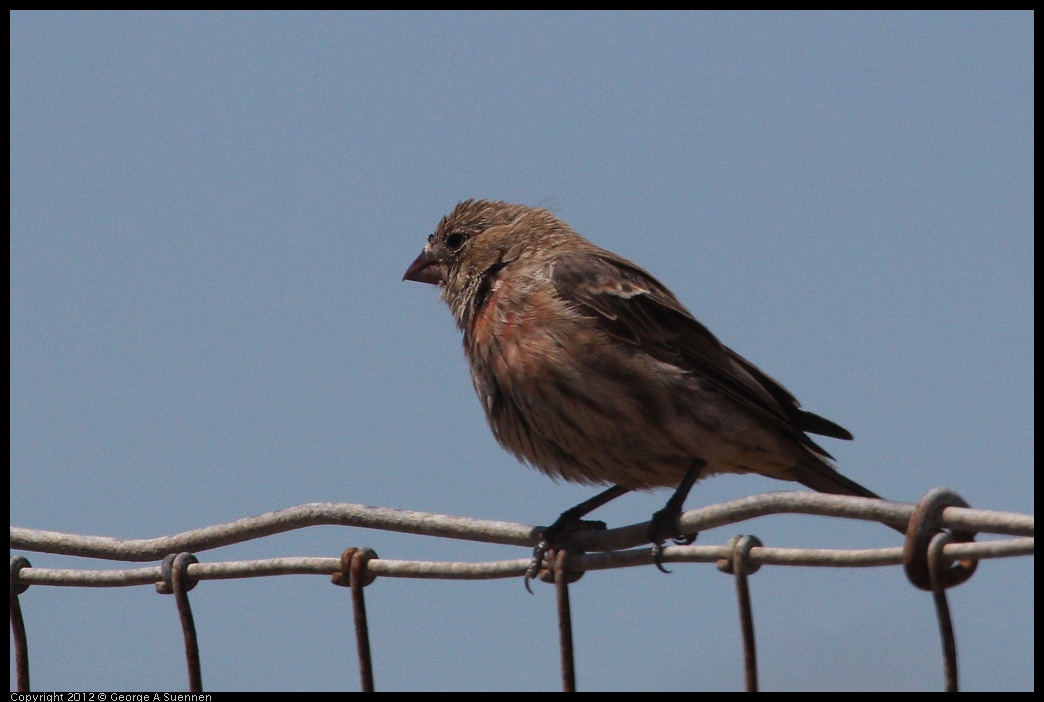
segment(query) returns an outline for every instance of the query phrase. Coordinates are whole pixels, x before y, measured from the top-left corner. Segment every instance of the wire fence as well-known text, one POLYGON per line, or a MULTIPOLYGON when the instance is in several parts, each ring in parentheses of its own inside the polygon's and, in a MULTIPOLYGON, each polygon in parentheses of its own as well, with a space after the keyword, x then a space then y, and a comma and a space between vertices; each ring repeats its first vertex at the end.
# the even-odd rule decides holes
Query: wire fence
MULTIPOLYGON (((723 545, 674 545, 665 547, 658 562, 647 544, 647 522, 615 529, 575 531, 555 550, 543 554, 539 578, 556 586, 563 690, 576 690, 568 585, 588 571, 676 563, 715 563, 719 569, 735 576, 743 641, 746 684, 750 691, 758 689, 754 626, 747 577, 764 565, 820 567, 876 567, 901 565, 913 586, 933 593, 942 641, 945 690, 958 690, 956 651, 946 591, 973 576, 979 560, 1034 554, 1033 516, 969 508, 954 492, 935 488, 916 504, 802 492, 763 494, 691 510, 681 515, 681 533, 692 533, 772 514, 809 514, 881 522, 905 530, 904 547, 849 550, 765 547, 753 536, 735 537, 723 545), (977 533, 1008 537, 987 541, 974 541, 977 533)), ((30 690, 28 645, 18 597, 31 585, 70 587, 120 587, 152 585, 161 593, 174 594, 183 629, 190 691, 202 691, 201 663, 188 593, 199 581, 295 574, 324 575, 351 589, 362 690, 375 689, 363 588, 379 577, 468 580, 526 577, 533 558, 472 562, 423 561, 380 558, 370 549, 349 548, 339 557, 294 557, 200 563, 194 554, 289 531, 321 525, 337 525, 532 548, 542 540, 540 528, 514 523, 475 519, 341 503, 313 503, 164 537, 128 540, 10 527, 10 545, 15 550, 127 562, 162 562, 158 565, 106 570, 34 568, 24 556, 11 556, 10 603, 19 692, 30 690)))

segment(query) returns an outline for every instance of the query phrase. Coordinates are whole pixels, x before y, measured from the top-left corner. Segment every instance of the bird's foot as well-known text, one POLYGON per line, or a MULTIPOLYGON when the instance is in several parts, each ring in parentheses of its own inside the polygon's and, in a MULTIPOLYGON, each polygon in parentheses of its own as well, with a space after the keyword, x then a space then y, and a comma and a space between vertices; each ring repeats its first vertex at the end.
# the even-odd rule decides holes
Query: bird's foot
POLYGON ((584 531, 605 530, 607 527, 605 522, 594 520, 583 520, 571 515, 567 512, 562 514, 551 526, 539 528, 540 540, 534 548, 532 558, 524 579, 524 586, 532 594, 529 582, 538 577, 543 580, 549 582, 553 580, 553 575, 544 565, 553 561, 554 551, 567 545, 569 535, 584 531))
POLYGON ((681 508, 668 503, 668 505, 653 514, 647 534, 652 545, 652 555, 654 564, 661 572, 670 573, 662 564, 664 543, 669 537, 676 545, 688 545, 694 543, 699 532, 683 533, 680 526, 681 508))

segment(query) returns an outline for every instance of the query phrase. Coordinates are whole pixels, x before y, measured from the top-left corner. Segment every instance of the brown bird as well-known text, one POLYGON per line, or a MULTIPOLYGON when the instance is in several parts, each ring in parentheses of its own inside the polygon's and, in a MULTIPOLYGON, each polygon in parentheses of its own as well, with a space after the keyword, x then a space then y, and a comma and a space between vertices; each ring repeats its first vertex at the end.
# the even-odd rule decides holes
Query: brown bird
POLYGON ((461 331, 474 385, 497 441, 520 459, 556 479, 613 486, 563 514, 545 533, 535 559, 584 514, 630 490, 667 487, 676 489, 664 509, 654 515, 649 534, 658 560, 662 541, 669 536, 690 543, 693 537, 679 534, 678 520, 686 496, 697 479, 719 473, 753 473, 798 482, 820 492, 877 498, 876 494, 837 472, 828 455, 807 433, 849 440, 853 436, 839 425, 801 408, 793 395, 770 376, 720 342, 663 284, 637 265, 586 240, 545 209, 494 201, 466 200, 442 219, 421 253, 408 268, 403 279, 438 285, 461 331))

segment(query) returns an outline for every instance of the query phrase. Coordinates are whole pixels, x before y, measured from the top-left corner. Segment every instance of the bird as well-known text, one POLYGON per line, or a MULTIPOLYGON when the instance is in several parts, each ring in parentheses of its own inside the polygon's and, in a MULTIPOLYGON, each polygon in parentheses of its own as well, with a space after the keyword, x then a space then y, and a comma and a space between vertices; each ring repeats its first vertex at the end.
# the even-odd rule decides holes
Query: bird
POLYGON ((463 335, 463 346, 475 389, 496 440, 521 461, 558 480, 611 487, 567 511, 543 531, 526 584, 545 550, 582 523, 581 516, 631 490, 674 489, 665 507, 653 515, 648 532, 658 567, 665 538, 689 544, 696 535, 680 533, 678 522, 685 499, 697 480, 721 473, 753 473, 800 483, 819 492, 881 499, 877 494, 839 473, 830 456, 809 434, 851 441, 852 433, 822 416, 802 409, 795 396, 776 380, 724 344, 686 308, 666 286, 638 265, 587 240, 547 209, 491 200, 467 199, 443 217, 402 279, 436 285, 463 335))

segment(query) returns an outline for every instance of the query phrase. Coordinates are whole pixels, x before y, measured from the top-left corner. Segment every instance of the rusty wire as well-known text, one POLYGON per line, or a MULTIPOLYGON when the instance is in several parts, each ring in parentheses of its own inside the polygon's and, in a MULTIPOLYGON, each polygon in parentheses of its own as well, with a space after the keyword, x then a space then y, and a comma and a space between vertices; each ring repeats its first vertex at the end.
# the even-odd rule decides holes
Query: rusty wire
MULTIPOLYGON (((967 502, 951 491, 937 488, 926 494, 918 504, 909 522, 903 549, 903 563, 906 574, 911 583, 922 590, 933 591, 938 586, 945 588, 960 584, 972 576, 979 562, 975 559, 954 559, 952 565, 948 564, 946 572, 935 572, 928 561, 930 541, 943 529, 938 517, 943 508, 952 506, 967 507, 967 502)), ((974 541, 976 531, 969 529, 953 529, 951 542, 965 543, 974 541)))
POLYGON ((745 679, 748 692, 758 692, 755 637, 752 610, 748 582, 748 577, 760 568, 759 564, 750 562, 750 553, 753 548, 762 546, 761 541, 756 537, 747 535, 733 537, 728 543, 729 553, 728 557, 717 562, 717 566, 720 571, 734 575, 737 589, 737 597, 743 644, 745 679))
POLYGON ((943 648, 944 674, 944 685, 947 692, 959 692, 956 642, 951 615, 944 582, 943 574, 949 570, 949 563, 942 554, 942 547, 954 538, 950 533, 940 532, 930 541, 928 549, 928 560, 933 583, 932 591, 943 648))
MULTIPOLYGON (((27 647, 17 595, 30 585, 117 587, 155 583, 158 591, 175 594, 183 626, 191 690, 200 691, 199 651, 186 592, 201 580, 292 574, 333 574, 333 582, 351 587, 362 690, 373 690, 373 673, 363 588, 377 577, 476 579, 516 577, 526 574, 531 558, 472 563, 378 559, 371 549, 349 549, 339 558, 303 557, 200 563, 186 551, 211 549, 264 536, 320 524, 340 524, 485 542, 532 547, 540 539, 541 529, 525 525, 335 503, 315 503, 157 539, 124 540, 11 527, 11 548, 122 561, 148 561, 164 556, 164 565, 114 570, 32 568, 23 557, 11 558, 11 609, 20 689, 29 690, 27 647)), ((853 550, 777 548, 765 547, 754 537, 735 537, 726 546, 686 545, 664 547, 660 556, 663 562, 713 562, 735 576, 743 637, 747 690, 757 690, 756 650, 747 577, 764 564, 823 567, 869 567, 902 564, 913 585, 933 592, 943 641, 946 690, 957 689, 956 648, 944 590, 970 578, 976 560, 1034 553, 1032 516, 972 509, 951 491, 933 490, 918 505, 809 493, 771 493, 692 510, 681 516, 681 529, 691 533, 768 514, 791 513, 828 515, 879 521, 908 528, 904 547, 853 550), (975 531, 1017 537, 974 543, 975 531)), ((564 549, 549 551, 539 578, 555 584, 560 630, 563 690, 576 690, 576 681, 568 587, 586 571, 653 564, 654 558, 646 542, 647 524, 636 524, 612 530, 575 532, 564 549)))
POLYGON ((183 634, 190 692, 202 692, 201 667, 197 635, 190 603, 187 594, 198 583, 187 572, 189 565, 198 563, 196 557, 188 552, 177 554, 167 554, 161 566, 162 581, 155 584, 156 591, 162 594, 174 594, 183 634))
MULTIPOLYGON (((383 577, 424 579, 475 580, 511 578, 524 575, 530 563, 530 558, 477 562, 432 561, 378 559, 368 566, 372 574, 383 577)), ((749 555, 751 562, 764 565, 819 567, 876 567, 902 565, 902 547, 845 550, 830 549, 755 547, 749 555)), ((279 575, 329 575, 339 569, 339 559, 331 557, 285 557, 280 558, 200 563, 189 565, 188 573, 195 580, 239 579, 279 575)), ((27 567, 18 574, 20 583, 65 587, 123 587, 153 584, 163 579, 159 565, 128 569, 64 569, 27 567)), ((943 554, 950 560, 971 558, 986 559, 1034 554, 1034 539, 1029 536, 999 541, 946 544, 943 554)), ((649 548, 644 547, 616 552, 577 554, 572 557, 572 567, 583 571, 645 566, 653 563, 649 548)), ((726 545, 692 545, 688 546, 667 546, 664 550, 663 562, 715 563, 729 554, 726 545)))
POLYGON ((377 577, 367 570, 369 562, 377 557, 376 551, 368 548, 360 549, 353 547, 345 550, 340 559, 340 570, 332 575, 331 581, 336 585, 350 587, 353 605, 353 618, 356 634, 357 653, 359 663, 361 691, 366 692, 375 692, 371 651, 369 637, 369 630, 364 597, 364 587, 372 583, 377 577))
MULTIPOLYGON (((311 526, 338 525, 377 529, 497 544, 534 547, 540 533, 539 527, 500 521, 474 519, 345 503, 312 503, 212 526, 154 539, 121 539, 10 527, 10 546, 14 549, 133 562, 159 561, 169 553, 203 551, 311 526)), ((805 492, 780 492, 757 495, 690 510, 681 515, 680 524, 686 534, 773 514, 809 514, 877 521, 905 527, 916 508, 916 504, 805 492)), ((1034 517, 1020 514, 947 506, 939 516, 940 527, 1015 536, 1033 536, 1034 517)), ((616 551, 646 544, 647 522, 604 531, 586 531, 575 534, 576 545, 587 551, 616 551)), ((666 547, 665 552, 682 547, 666 547)))
POLYGON ((576 692, 575 665, 573 643, 571 613, 569 597, 569 584, 579 578, 579 574, 573 575, 567 571, 567 564, 569 553, 567 549, 560 549, 555 553, 553 569, 553 576, 556 594, 556 603, 559 625, 562 685, 564 692, 576 692))
POLYGON ((10 605, 10 615, 14 641, 16 664, 16 675, 18 692, 30 692, 27 637, 18 596, 27 589, 28 585, 20 580, 19 574, 22 569, 30 567, 30 563, 26 558, 19 556, 10 558, 10 579, 9 583, 10 605))
POLYGON ((976 534, 970 530, 944 531, 938 524, 940 511, 949 506, 968 507, 967 503, 958 495, 948 490, 937 488, 926 494, 919 503, 908 525, 903 551, 904 569, 910 582, 918 588, 932 592, 942 642, 944 665, 944 683, 946 691, 958 692, 958 673, 956 644, 946 590, 967 581, 976 570, 978 563, 976 559, 948 559, 943 550, 947 544, 973 542, 976 534))

